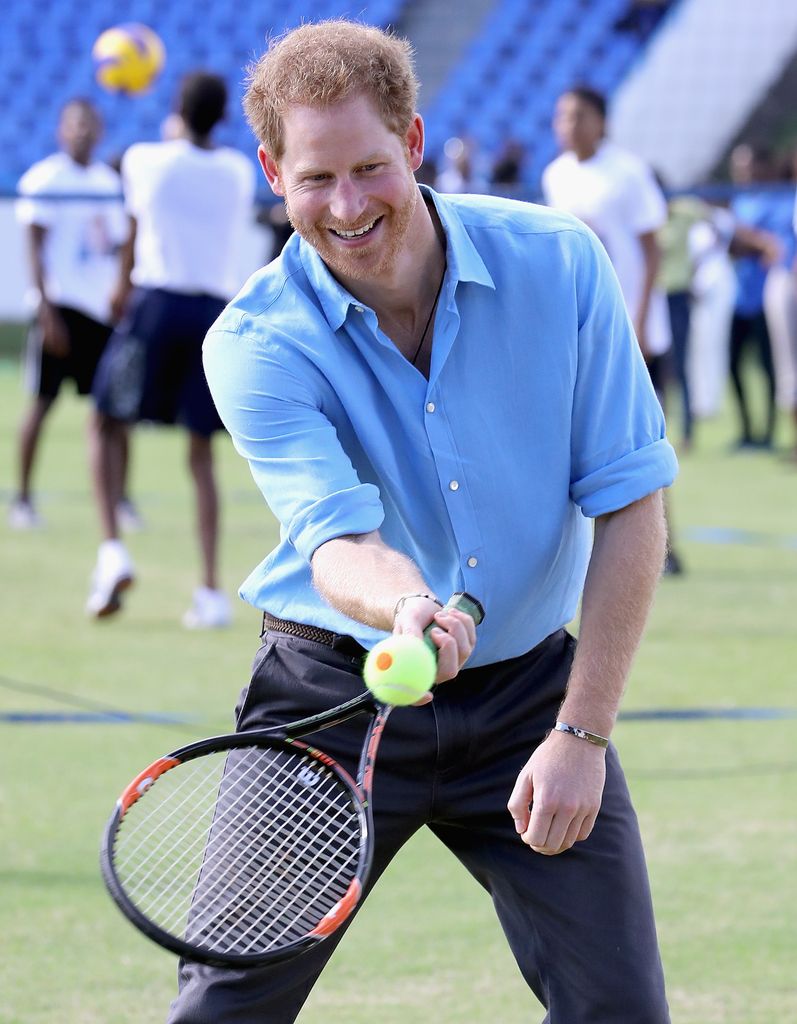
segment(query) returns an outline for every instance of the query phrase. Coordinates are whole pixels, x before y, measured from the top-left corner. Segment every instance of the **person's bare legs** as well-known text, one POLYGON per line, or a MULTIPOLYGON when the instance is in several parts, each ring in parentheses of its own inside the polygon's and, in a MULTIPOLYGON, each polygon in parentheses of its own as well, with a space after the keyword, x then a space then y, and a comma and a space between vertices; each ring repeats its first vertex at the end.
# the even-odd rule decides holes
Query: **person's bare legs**
POLYGON ((96 506, 102 535, 105 540, 119 539, 119 532, 116 509, 119 501, 123 495, 128 458, 128 425, 95 410, 89 422, 88 439, 90 467, 96 506))
POLYGON ((129 452, 130 448, 130 429, 126 427, 122 433, 117 454, 118 458, 114 460, 113 471, 118 471, 118 479, 114 482, 113 486, 119 495, 119 500, 129 500, 128 489, 128 483, 130 456, 129 452))
POLYGON ((121 595, 134 581, 133 566, 126 549, 119 536, 117 505, 122 496, 126 462, 128 425, 94 409, 88 431, 89 459, 96 506, 103 539, 99 549, 86 610, 89 615, 99 620, 117 612, 121 606, 121 595))
POLYGON ((183 617, 183 625, 190 629, 224 628, 231 622, 231 611, 228 597, 218 586, 217 564, 219 524, 219 501, 212 456, 211 438, 191 432, 189 436, 188 463, 195 487, 197 532, 201 556, 202 585, 194 591, 193 604, 183 617))
POLYGON ((25 502, 30 502, 31 494, 31 480, 43 423, 53 405, 54 399, 48 396, 38 396, 31 405, 20 426, 18 455, 19 477, 18 499, 25 502))
POLYGON ((219 502, 213 464, 211 438, 191 432, 189 436, 188 460, 190 472, 194 482, 196 506, 196 520, 202 567, 202 584, 210 590, 218 589, 217 561, 219 518, 219 502))

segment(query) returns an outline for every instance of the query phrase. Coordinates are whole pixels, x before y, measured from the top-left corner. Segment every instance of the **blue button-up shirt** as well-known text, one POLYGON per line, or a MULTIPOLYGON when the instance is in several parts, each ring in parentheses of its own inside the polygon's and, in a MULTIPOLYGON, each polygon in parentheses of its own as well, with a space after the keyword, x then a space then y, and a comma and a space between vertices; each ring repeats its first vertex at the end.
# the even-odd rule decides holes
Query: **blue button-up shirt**
POLYGON ((333 538, 379 530, 385 542, 415 560, 429 586, 443 598, 463 588, 481 600, 487 610, 471 665, 501 661, 525 652, 574 617, 583 584, 591 546, 590 518, 617 510, 672 482, 677 464, 609 259, 591 231, 571 216, 528 204, 484 196, 442 196, 425 189, 436 207, 447 236, 447 270, 434 326, 431 366, 428 381, 379 328, 376 314, 339 284, 313 249, 295 234, 277 260, 254 275, 209 332, 204 351, 207 378, 221 416, 281 527, 280 543, 242 584, 241 597, 272 614, 352 635, 368 648, 384 635, 330 608, 312 586, 310 560, 316 548, 333 538))

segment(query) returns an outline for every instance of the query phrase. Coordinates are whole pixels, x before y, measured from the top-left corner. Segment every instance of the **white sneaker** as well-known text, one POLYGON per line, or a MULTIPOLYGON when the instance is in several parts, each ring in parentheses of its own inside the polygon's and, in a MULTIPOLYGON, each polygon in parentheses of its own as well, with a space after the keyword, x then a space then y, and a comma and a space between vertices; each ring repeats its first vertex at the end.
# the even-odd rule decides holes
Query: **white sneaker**
POLYGON ((204 587, 200 587, 194 591, 192 607, 184 614, 182 621, 184 627, 193 630, 223 628, 229 626, 232 620, 230 602, 225 592, 204 587))
POLYGON ((97 562, 92 576, 90 593, 86 606, 86 611, 89 616, 96 618, 102 618, 113 614, 121 608, 121 594, 134 583, 134 572, 132 562, 124 545, 119 540, 108 540, 100 545, 97 562))
POLYGON ((145 529, 145 523, 136 506, 130 499, 124 498, 117 503, 116 510, 116 515, 119 528, 125 532, 130 533, 140 532, 145 529))
POLYGON ((43 522, 31 501, 20 498, 15 498, 9 507, 8 516, 8 523, 11 528, 17 530, 34 530, 42 528, 43 522))

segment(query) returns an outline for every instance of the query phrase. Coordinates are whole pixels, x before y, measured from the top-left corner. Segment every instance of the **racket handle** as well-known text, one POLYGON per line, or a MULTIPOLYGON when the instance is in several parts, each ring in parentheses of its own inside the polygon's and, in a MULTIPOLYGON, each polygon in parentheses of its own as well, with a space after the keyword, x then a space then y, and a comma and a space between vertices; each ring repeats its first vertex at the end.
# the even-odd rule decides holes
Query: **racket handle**
MULTIPOLYGON (((455 609, 469 614, 477 626, 482 622, 485 613, 483 607, 479 601, 471 595, 465 592, 459 592, 452 595, 443 607, 447 609, 455 609)), ((438 649, 431 638, 431 630, 435 627, 435 623, 431 623, 424 631, 424 640, 437 658, 438 649)))

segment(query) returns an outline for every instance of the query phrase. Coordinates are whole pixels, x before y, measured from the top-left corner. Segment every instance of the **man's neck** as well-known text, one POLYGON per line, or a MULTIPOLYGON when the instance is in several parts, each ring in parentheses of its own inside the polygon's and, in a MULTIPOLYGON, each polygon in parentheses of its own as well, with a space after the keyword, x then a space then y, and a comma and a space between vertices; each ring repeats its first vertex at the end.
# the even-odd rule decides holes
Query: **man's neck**
POLYGON ((202 135, 186 130, 183 136, 184 139, 197 148, 208 150, 215 148, 215 144, 209 134, 202 135))
POLYGON ((87 168, 91 162, 91 154, 76 154, 67 151, 67 155, 72 161, 74 163, 83 168, 87 168))
POLYGON ((573 150, 574 155, 579 162, 584 162, 593 158, 598 151, 604 140, 600 139, 596 144, 582 148, 578 150, 573 150))

